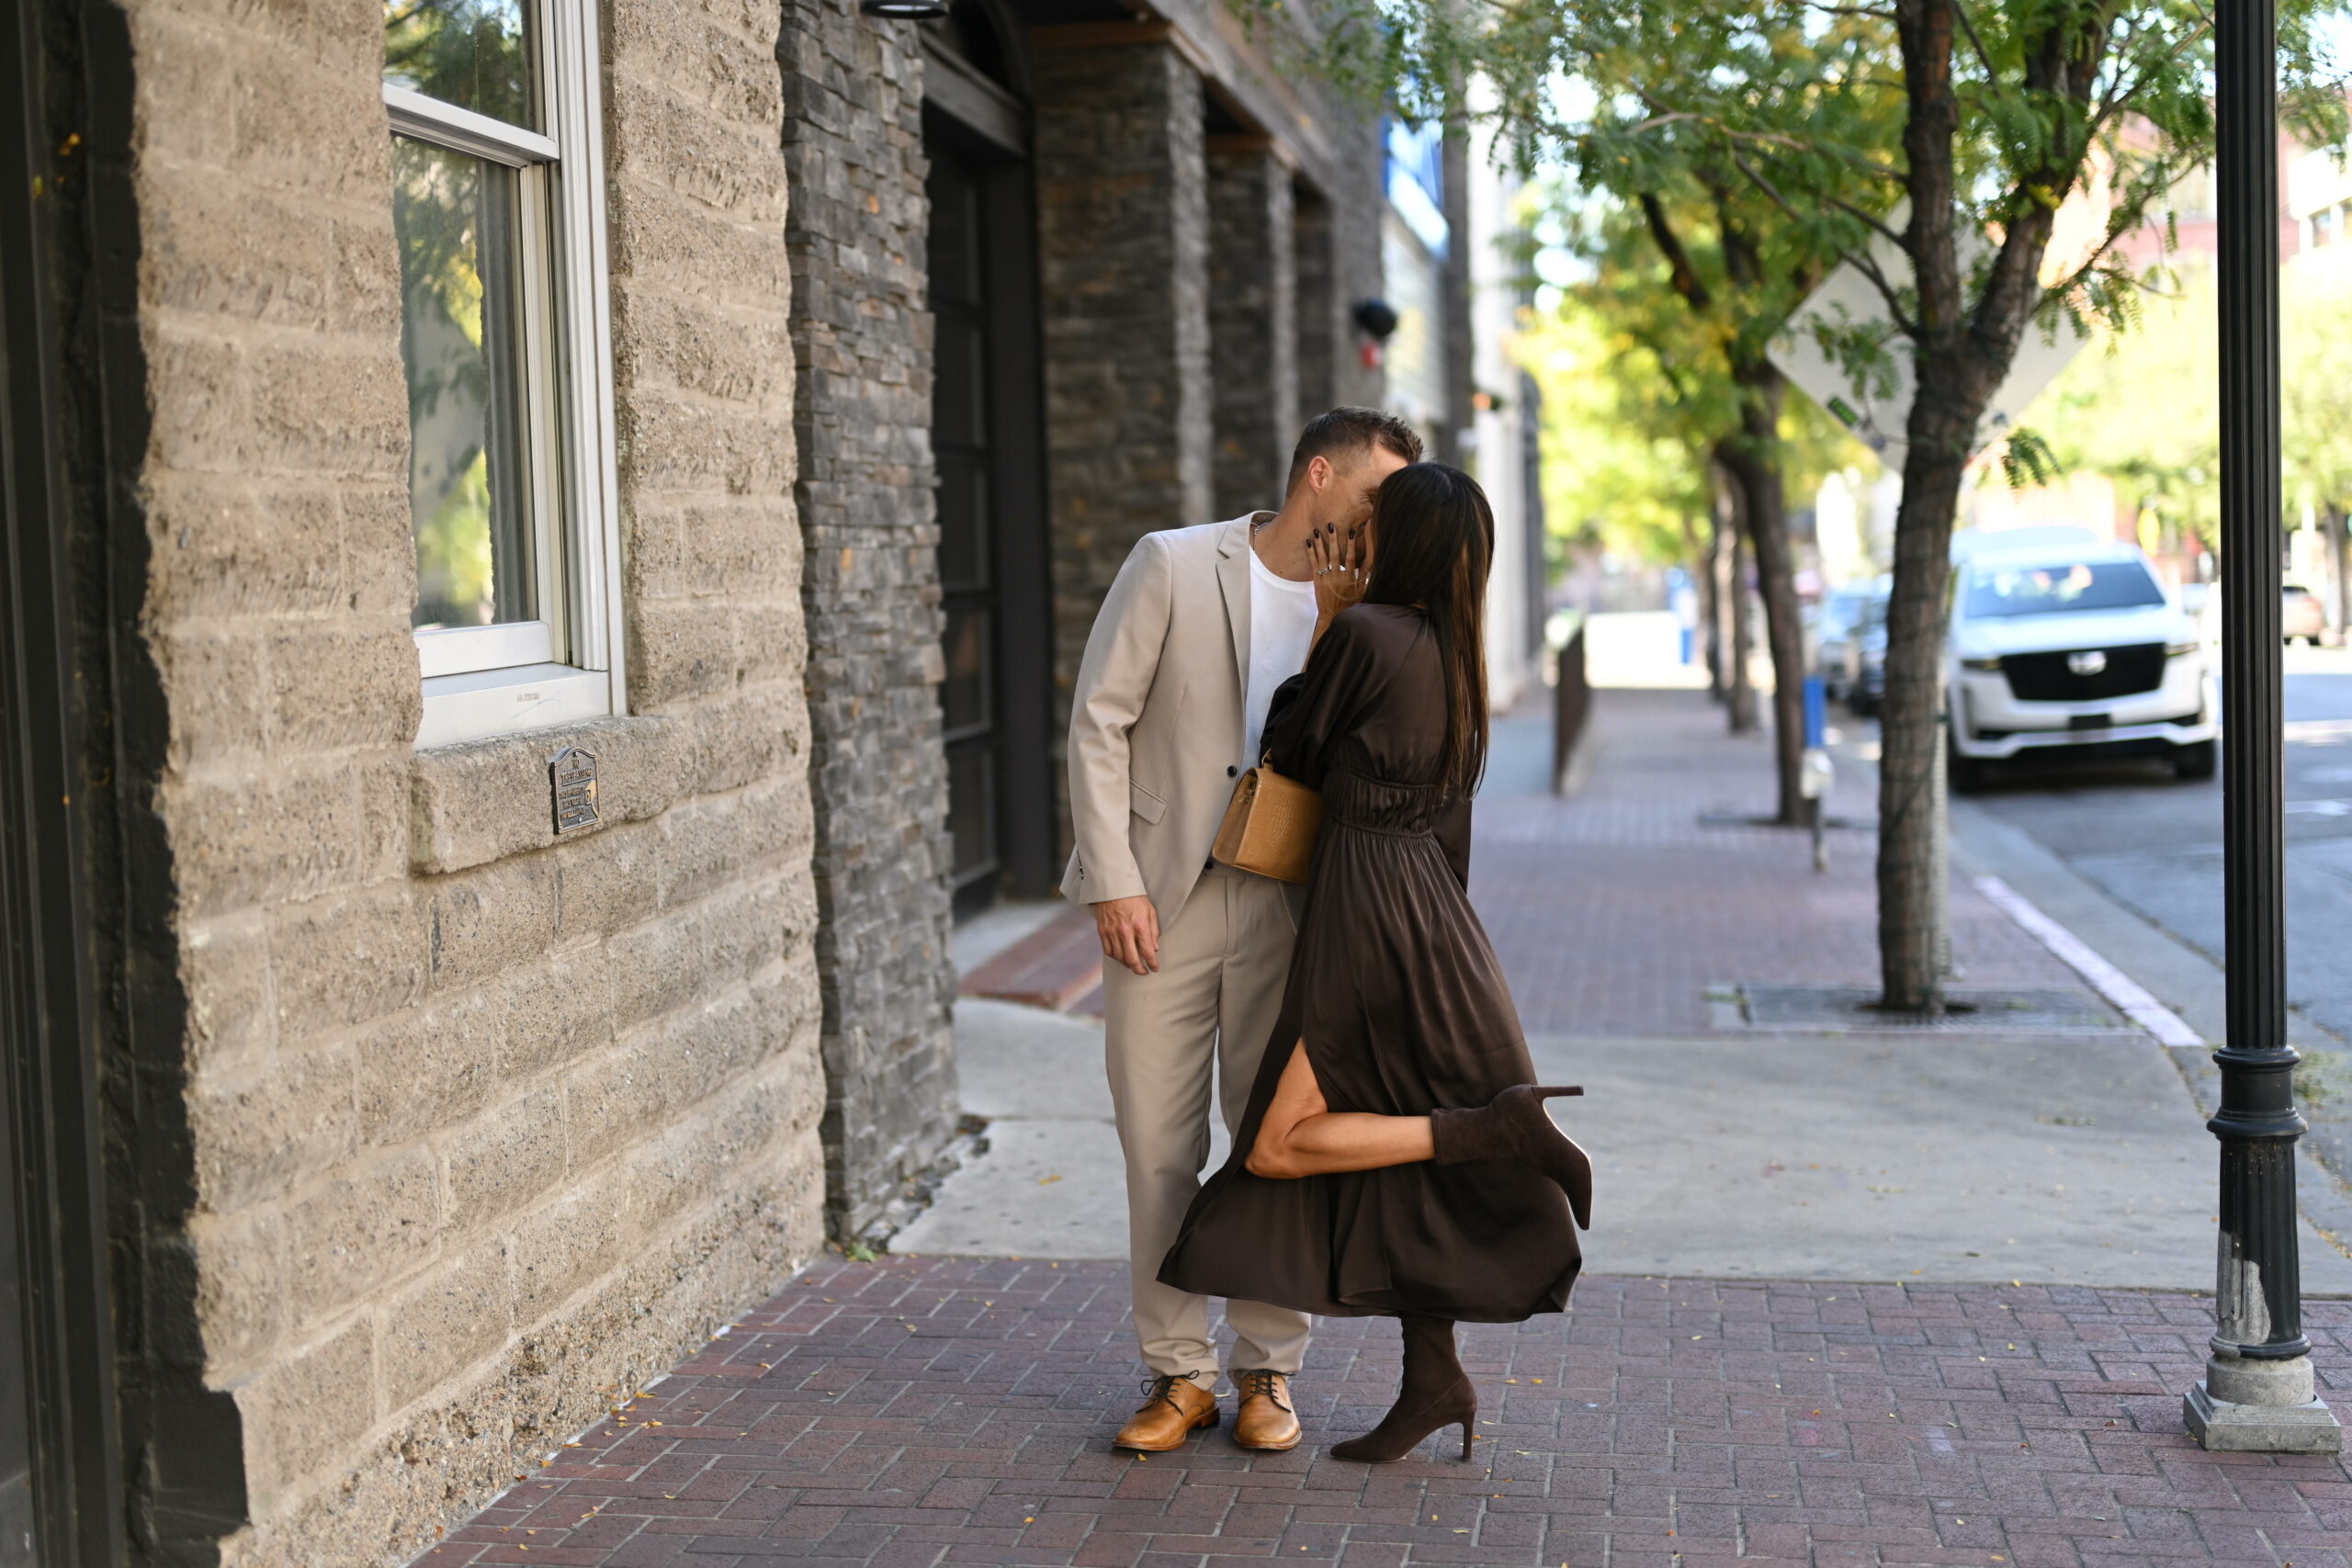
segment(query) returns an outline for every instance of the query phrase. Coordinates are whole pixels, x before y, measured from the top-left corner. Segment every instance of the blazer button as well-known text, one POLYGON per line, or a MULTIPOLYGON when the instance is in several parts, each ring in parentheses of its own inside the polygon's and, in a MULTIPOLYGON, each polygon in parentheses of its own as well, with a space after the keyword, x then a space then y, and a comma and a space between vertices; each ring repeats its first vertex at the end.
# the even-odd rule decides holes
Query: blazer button
POLYGON ((1237 766, 1229 765, 1227 771, 1228 777, 1237 777, 1239 770, 1237 766))

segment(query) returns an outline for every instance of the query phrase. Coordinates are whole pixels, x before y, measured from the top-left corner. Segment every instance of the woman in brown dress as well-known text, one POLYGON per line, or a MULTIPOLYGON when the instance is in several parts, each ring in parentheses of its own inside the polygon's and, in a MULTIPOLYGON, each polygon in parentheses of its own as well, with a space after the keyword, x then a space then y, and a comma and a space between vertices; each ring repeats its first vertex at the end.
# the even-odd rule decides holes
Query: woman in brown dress
POLYGON ((1538 1088, 1502 971, 1466 896, 1472 793, 1484 767, 1487 714, 1481 614, 1494 529, 1480 487, 1458 468, 1421 462, 1392 475, 1379 493, 1368 541, 1318 540, 1318 630, 1306 670, 1276 693, 1264 735, 1272 769, 1321 791, 1325 812, 1281 1017, 1227 1165, 1204 1186, 1159 1272, 1163 1282, 1192 1292, 1266 1302, 1328 1315, 1391 1315, 1401 1319, 1406 1370, 1397 1404, 1374 1432, 1332 1448, 1337 1458, 1398 1460, 1432 1431, 1460 1424, 1467 1460, 1476 1394, 1454 1353, 1454 1322, 1514 1322, 1565 1307, 1581 1259, 1572 1222, 1589 1224, 1590 1162, 1550 1122, 1543 1099, 1577 1090, 1538 1088))

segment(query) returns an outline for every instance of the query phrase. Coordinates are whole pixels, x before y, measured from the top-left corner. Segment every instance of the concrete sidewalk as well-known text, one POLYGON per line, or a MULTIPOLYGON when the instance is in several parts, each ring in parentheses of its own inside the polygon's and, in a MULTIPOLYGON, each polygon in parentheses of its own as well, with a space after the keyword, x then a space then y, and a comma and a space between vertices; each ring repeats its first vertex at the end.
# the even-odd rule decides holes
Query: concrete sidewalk
MULTIPOLYGON (((1857 1012, 1815 1028, 1755 1028, 1725 996, 1794 985, 1868 990, 1875 977, 1869 834, 1840 829, 1827 873, 1815 874, 1805 837, 1747 822, 1770 806, 1769 753, 1761 739, 1725 736, 1717 712, 1694 692, 1601 692, 1581 792, 1565 801, 1542 792, 1549 735, 1542 718, 1501 722, 1474 856, 1473 897, 1504 958, 1543 1077, 1589 1088, 1559 1112, 1598 1163, 1596 1221, 1587 1256, 1595 1271, 1754 1279, 2051 1283, 2205 1290, 2212 1283, 2214 1146, 2180 1067, 1960 874, 1952 897, 1961 989, 2066 998, 2108 1026, 2046 1033, 2003 1029, 1996 1013, 1950 1028, 1895 1027, 1857 1012)), ((989 1120, 990 1153, 948 1180, 936 1202, 893 1243, 898 1252, 1072 1259, 1125 1256, 1125 1201, 1095 1021, 969 999, 959 1008, 958 1045, 968 1110, 989 1120)), ((2304 1283, 2310 1294, 2352 1294, 2352 1259, 2307 1227, 2304 1283)), ((1868 822, 1871 780, 1849 767, 1831 801, 1835 814, 1868 822)))
MULTIPOLYGON (((2185 1296, 2067 1288, 1778 1284, 1608 1277, 1580 1282, 1570 1314, 1462 1330, 1464 1359, 1480 1391, 1473 1462, 1439 1458, 1437 1443, 1393 1466, 1335 1461, 1325 1446, 1374 1422, 1396 1386, 1396 1333, 1385 1320, 1326 1321, 1295 1389, 1309 1440, 1286 1454, 1244 1454, 1218 1429, 1170 1454, 1136 1455, 1109 1449, 1118 1418, 1136 1399, 1123 1264, 891 1258, 815 1267, 650 1392, 596 1426, 423 1561, 436 1567, 554 1562, 609 1568, 929 1568, 954 1563, 1124 1568, 1229 1568, 1277 1561, 1352 1568, 2146 1568, 2150 1563, 2316 1568, 2352 1566, 2352 1474, 2339 1459, 2202 1454, 2178 1429, 2178 1393, 2201 1365, 2209 1304, 2185 1296)), ((2324 1367, 2352 1363, 2352 1306, 2319 1303, 2309 1323, 2324 1367)))
MULTIPOLYGON (((1542 1073, 1589 1086, 1563 1112, 1598 1163, 1597 1229, 1568 1314, 1461 1332, 1481 1403, 1475 1459, 1368 1467, 1329 1460, 1328 1443, 1372 1424, 1396 1386, 1396 1330, 1376 1318, 1325 1321, 1295 1389, 1308 1440, 1287 1454, 1245 1454, 1215 1431, 1168 1455, 1117 1453, 1108 1440, 1136 1397, 1120 1170, 1095 1021, 967 999, 956 1021, 967 1108, 989 1120, 989 1146, 875 1262, 828 1258, 530 1474, 424 1561, 641 1568, 989 1564, 1191 1568, 1280 1559, 1356 1568, 1691 1568, 1710 1564, 2141 1568, 2157 1562, 2352 1568, 2352 1471, 2342 1459, 2202 1454, 2180 1428, 2179 1396, 2200 1371, 2211 1322, 2213 1146, 2190 1088, 2199 1055, 2142 1034, 1966 878, 1996 874, 2198 1023, 2199 979, 2010 843, 1963 843, 1952 892, 1961 990, 2037 1000, 1928 1027, 1894 1027, 1837 998, 1872 982, 1869 835, 1844 829, 1821 875, 1803 838, 1743 823, 1768 804, 1769 759, 1690 692, 1603 692, 1579 795, 1545 795, 1540 725, 1503 725, 1480 820, 1473 894, 1510 971, 1542 1073)), ((2352 1408, 2352 1303, 2313 1299, 2305 1315, 2324 1397, 2352 1408)), ((2352 1264, 2306 1226, 2304 1276, 2312 1295, 2352 1294, 2352 1264)), ((961 962, 1033 929, 1044 908, 958 931, 961 962)), ((1868 780, 1842 779, 1836 810, 1867 819, 1868 780)))

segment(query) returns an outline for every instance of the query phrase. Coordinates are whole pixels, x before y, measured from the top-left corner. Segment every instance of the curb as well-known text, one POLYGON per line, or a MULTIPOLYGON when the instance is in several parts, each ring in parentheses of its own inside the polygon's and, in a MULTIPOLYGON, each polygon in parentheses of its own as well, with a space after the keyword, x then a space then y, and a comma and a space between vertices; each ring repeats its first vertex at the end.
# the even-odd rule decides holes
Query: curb
POLYGON ((2198 1032, 2140 985, 2021 896, 1998 876, 1986 874, 1972 878, 1976 889, 2079 975, 2100 995, 2166 1047, 2201 1047, 2205 1043, 2198 1032))
MULTIPOLYGON (((2209 1036, 2152 994, 2145 987, 1998 875, 1983 870, 1970 876, 1972 885, 2161 1044, 2200 1115, 2211 1116, 2217 1108, 2218 1073, 2211 1062, 2209 1036)), ((2171 986, 2198 985, 2218 996, 2222 976, 2215 965, 2084 879, 2037 840, 1983 813, 1955 811, 1952 825, 1953 842, 1974 865, 1997 864, 2024 874, 2068 905, 2098 912, 2101 922, 2140 937, 2144 961, 2164 949, 2171 986)), ((2297 1204, 2304 1220, 2325 1243, 2352 1258, 2352 1188, 2303 1144, 2298 1147, 2297 1204)), ((2220 1010, 2212 997, 2202 997, 2189 1009, 2217 1022, 2220 1010)), ((2323 1029, 2295 1014, 2296 1033, 2333 1040, 2323 1029)))

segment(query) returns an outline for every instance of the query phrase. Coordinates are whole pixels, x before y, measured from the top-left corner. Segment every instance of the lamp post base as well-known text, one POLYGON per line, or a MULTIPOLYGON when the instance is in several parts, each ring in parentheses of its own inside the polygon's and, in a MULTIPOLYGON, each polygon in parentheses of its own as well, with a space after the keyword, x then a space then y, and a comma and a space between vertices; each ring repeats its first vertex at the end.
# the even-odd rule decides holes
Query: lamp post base
POLYGON ((2317 1398, 2293 1404, 2241 1404, 2214 1398, 2202 1380, 2184 1396, 2183 1422, 2205 1450, 2312 1454, 2335 1454, 2344 1450, 2342 1426, 2324 1403, 2317 1398))

